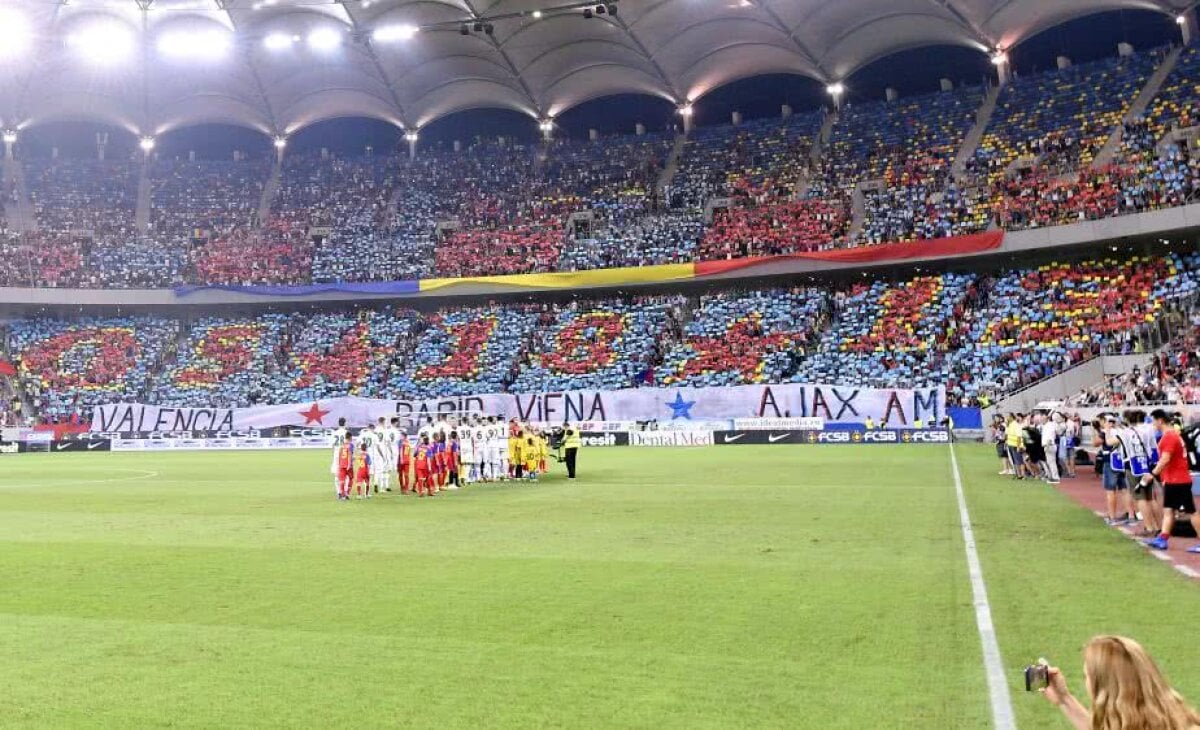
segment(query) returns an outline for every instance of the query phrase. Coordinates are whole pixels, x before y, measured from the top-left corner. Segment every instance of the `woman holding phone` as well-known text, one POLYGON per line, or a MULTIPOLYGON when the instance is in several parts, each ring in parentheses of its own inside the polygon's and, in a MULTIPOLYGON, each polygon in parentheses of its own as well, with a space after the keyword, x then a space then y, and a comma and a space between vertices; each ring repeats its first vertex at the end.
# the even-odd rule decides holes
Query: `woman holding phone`
POLYGON ((1090 641, 1084 651, 1085 684, 1092 707, 1088 709, 1070 693, 1065 677, 1057 667, 1047 667, 1047 687, 1042 690, 1047 699, 1060 709, 1077 730, 1200 730, 1200 713, 1167 683, 1166 679, 1146 651, 1132 639, 1116 636, 1097 636, 1090 641))

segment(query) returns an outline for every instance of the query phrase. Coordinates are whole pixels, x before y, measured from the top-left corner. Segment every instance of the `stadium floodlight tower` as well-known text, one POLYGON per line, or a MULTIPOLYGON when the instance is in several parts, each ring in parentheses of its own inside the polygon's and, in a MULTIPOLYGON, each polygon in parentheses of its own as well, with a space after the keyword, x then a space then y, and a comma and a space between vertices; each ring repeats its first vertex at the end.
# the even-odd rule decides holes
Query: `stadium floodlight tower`
POLYGON ((13 160, 13 149, 18 137, 16 130, 10 129, 6 129, 3 133, 3 140, 5 151, 5 158, 9 160, 13 160))
POLYGON ((826 90, 833 100, 835 108, 840 110, 846 89, 845 85, 841 82, 834 82, 827 85, 826 90))
POLYGON ((1006 85, 1009 79, 1010 65, 1010 61, 1007 53, 1000 49, 996 49, 992 54, 990 59, 992 64, 996 67, 998 76, 999 85, 1002 86, 1006 85))
POLYGON ((554 128, 553 120, 549 118, 545 118, 539 121, 538 127, 545 141, 551 141, 554 128))
POLYGON ((404 138, 408 145, 409 151, 410 159, 415 159, 419 136, 418 131, 414 128, 405 131, 404 138))
POLYGON ((282 162, 283 157, 287 144, 287 138, 283 135, 276 135, 273 139, 273 145, 276 152, 277 161, 282 162))
POLYGON ((692 127, 694 113, 694 109, 691 103, 686 103, 679 106, 677 111, 683 121, 683 125, 685 134, 690 132, 692 127))
POLYGON ((1180 29, 1182 41, 1185 46, 1190 45, 1196 35, 1197 27, 1197 11, 1195 7, 1191 7, 1177 15, 1175 20, 1180 29))

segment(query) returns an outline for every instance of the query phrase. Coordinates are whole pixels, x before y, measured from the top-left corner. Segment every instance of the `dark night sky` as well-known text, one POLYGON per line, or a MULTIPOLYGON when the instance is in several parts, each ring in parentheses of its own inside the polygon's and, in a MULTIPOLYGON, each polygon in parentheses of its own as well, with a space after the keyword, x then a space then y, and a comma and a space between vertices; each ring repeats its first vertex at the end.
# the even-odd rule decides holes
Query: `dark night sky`
MULTIPOLYGON (((1049 29, 1009 51, 1015 73, 1025 74, 1054 67, 1056 55, 1067 55, 1077 63, 1115 55, 1118 42, 1127 41, 1140 51, 1179 41, 1179 32, 1171 17, 1150 11, 1124 10, 1096 14, 1049 29)), ((855 73, 846 81, 848 101, 883 98, 885 87, 894 87, 904 96, 938 90, 940 78, 946 77, 958 84, 977 84, 994 75, 987 57, 969 48, 938 46, 901 52, 879 60, 855 73)), ((731 112, 740 110, 747 119, 778 115, 782 103, 788 103, 798 112, 813 109, 829 101, 821 85, 805 76, 774 74, 737 81, 715 90, 695 103, 697 123, 703 125, 728 123, 731 112)), ((639 120, 651 131, 664 129, 678 120, 670 103, 657 97, 623 95, 594 100, 565 112, 558 118, 559 134, 585 138, 588 128, 598 128, 602 134, 631 133, 639 120)), ((302 151, 327 147, 342 155, 360 154, 367 144, 382 152, 398 146, 401 133, 388 123, 366 119, 337 119, 310 126, 291 137, 289 151, 302 151)), ((422 130, 422 144, 450 144, 455 138, 467 142, 479 136, 493 138, 500 135, 532 140, 536 133, 534 122, 523 114, 507 110, 483 109, 462 112, 438 120, 422 130)), ((179 157, 194 149, 200 157, 228 159, 235 148, 259 157, 271 154, 269 139, 254 131, 222 125, 208 125, 172 131, 159 139, 159 154, 179 157)), ((61 123, 32 128, 22 139, 26 155, 47 156, 51 145, 59 145, 62 155, 77 157, 94 155, 95 124, 61 123)), ((109 153, 129 155, 137 142, 125 130, 111 130, 109 153)))

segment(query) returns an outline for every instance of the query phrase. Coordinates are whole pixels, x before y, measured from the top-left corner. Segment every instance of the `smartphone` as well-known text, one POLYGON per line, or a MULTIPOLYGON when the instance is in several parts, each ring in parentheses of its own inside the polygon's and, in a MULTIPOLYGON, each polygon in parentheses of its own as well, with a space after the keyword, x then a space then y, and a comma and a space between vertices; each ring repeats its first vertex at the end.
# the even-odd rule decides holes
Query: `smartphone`
POLYGON ((1045 689, 1049 686, 1049 677, 1048 666, 1045 664, 1034 664, 1026 667, 1024 671, 1026 692, 1030 692, 1045 689))

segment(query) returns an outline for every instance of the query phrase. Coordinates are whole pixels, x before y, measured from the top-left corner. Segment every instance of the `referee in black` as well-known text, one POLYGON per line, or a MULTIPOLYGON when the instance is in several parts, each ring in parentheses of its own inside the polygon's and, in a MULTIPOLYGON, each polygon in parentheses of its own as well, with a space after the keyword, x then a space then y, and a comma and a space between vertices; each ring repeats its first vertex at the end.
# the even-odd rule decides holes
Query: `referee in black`
POLYGON ((563 446, 568 475, 568 480, 574 480, 576 475, 576 465, 578 452, 582 444, 579 431, 568 423, 564 423, 563 446))

